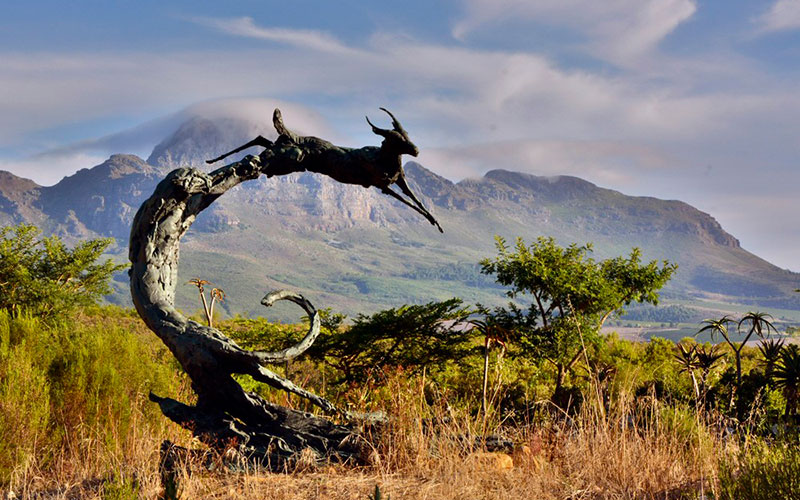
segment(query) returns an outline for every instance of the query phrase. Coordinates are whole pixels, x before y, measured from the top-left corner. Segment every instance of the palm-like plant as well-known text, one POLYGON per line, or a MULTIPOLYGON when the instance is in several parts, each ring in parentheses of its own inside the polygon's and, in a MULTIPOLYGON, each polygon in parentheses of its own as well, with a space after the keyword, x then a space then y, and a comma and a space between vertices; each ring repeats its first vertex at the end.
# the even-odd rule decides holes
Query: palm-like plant
POLYGON ((679 371, 688 373, 691 378, 695 395, 695 400, 699 402, 700 394, 697 380, 694 371, 697 367, 697 346, 695 345, 688 346, 684 344, 677 344, 677 352, 674 356, 681 367, 679 371))
POLYGON ((210 285, 212 282, 199 278, 193 278, 186 283, 189 284, 193 284, 198 288, 199 294, 203 308, 209 327, 213 327, 213 310, 216 302, 224 302, 225 292, 220 288, 212 288, 210 295, 211 295, 211 302, 209 306, 204 293, 205 289, 205 285, 210 285))
POLYGON ((701 389, 700 391, 701 399, 704 400, 708 391, 707 382, 708 377, 711 371, 719 361, 721 359, 725 357, 725 352, 719 352, 719 347, 715 345, 708 348, 705 346, 698 346, 695 350, 695 358, 696 356, 695 366, 700 370, 701 374, 700 381, 701 389))
POLYGON ((774 369, 772 374, 775 385, 783 390, 786 400, 786 416, 796 414, 798 395, 800 388, 800 347, 795 344, 791 344, 781 349, 780 358, 774 369))
POLYGON ((470 320, 470 322, 480 333, 484 335, 484 360, 482 388, 481 409, 482 416, 486 419, 488 408, 488 397, 487 399, 488 387, 489 356, 492 345, 496 344, 502 348, 497 360, 499 365, 499 363, 506 350, 506 342, 508 338, 508 330, 494 321, 492 317, 488 316, 483 320, 470 320))
POLYGON ((210 295, 211 295, 211 302, 208 310, 207 317, 208 322, 209 326, 213 326, 213 316, 214 306, 216 302, 223 303, 226 295, 223 289, 214 287, 216 288, 212 288, 210 295))
MULTIPOLYGON (((721 335, 729 345, 733 351, 735 357, 736 367, 736 392, 740 391, 742 378, 741 361, 741 354, 746 344, 753 334, 755 334, 762 339, 769 335, 770 330, 776 331, 775 327, 769 320, 773 318, 768 314, 759 312, 749 312, 737 322, 731 317, 726 315, 717 320, 711 319, 702 320, 705 325, 696 333, 699 334, 708 331, 713 339, 717 335, 721 335), (727 325, 735 323, 737 334, 742 335, 741 325, 751 324, 741 343, 734 342, 731 338, 731 331, 727 325)), ((734 398, 735 392, 731 391, 729 406, 733 407, 734 398)))
POLYGON ((758 348, 759 348, 762 358, 759 363, 764 367, 766 377, 771 378, 774 368, 778 362, 784 345, 784 340, 782 339, 777 340, 773 339, 768 340, 762 340, 758 348))

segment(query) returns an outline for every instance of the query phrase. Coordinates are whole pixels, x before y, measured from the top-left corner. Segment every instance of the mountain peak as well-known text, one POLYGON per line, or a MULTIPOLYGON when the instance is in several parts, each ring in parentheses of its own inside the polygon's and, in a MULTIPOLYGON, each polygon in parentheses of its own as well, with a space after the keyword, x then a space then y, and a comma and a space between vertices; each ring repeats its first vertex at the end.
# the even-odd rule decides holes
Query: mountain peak
POLYGON ((222 127, 212 120, 198 116, 194 116, 181 124, 176 131, 156 146, 146 162, 155 166, 172 168, 182 165, 198 165, 204 162, 208 145, 228 144, 229 140, 222 127))
POLYGON ((562 175, 556 176, 538 176, 527 173, 498 169, 488 171, 483 178, 487 180, 500 183, 514 190, 533 190, 554 200, 561 200, 590 195, 600 189, 594 184, 578 177, 562 175))
POLYGON ((34 189, 40 187, 37 183, 32 180, 18 176, 8 171, 0 170, 0 195, 10 199, 11 198, 21 193, 29 191, 34 189))

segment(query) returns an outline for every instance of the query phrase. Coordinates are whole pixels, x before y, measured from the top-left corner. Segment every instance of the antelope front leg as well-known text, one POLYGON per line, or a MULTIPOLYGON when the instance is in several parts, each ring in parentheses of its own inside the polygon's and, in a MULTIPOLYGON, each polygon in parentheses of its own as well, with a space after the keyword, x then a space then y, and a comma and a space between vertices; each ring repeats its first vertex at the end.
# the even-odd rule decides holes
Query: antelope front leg
MULTIPOLYGON (((389 188, 388 187, 380 189, 383 193, 393 197, 422 215, 424 217, 442 233, 443 233, 443 230, 436 219, 420 204, 420 207, 414 205, 389 188)), ((414 198, 415 201, 419 202, 414 198)))

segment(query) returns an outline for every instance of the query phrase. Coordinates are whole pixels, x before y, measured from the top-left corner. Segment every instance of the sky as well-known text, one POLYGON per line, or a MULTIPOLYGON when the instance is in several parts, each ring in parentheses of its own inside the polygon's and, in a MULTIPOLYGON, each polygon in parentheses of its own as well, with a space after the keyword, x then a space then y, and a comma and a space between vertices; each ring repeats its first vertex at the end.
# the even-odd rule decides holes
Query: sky
POLYGON ((297 129, 352 146, 377 144, 362 116, 386 121, 377 108, 383 105, 395 113, 420 149, 420 163, 455 182, 499 167, 539 175, 574 175, 627 194, 682 200, 712 215, 750 251, 784 268, 800 271, 800 91, 800 0, 444 0, 439 2, 295 1, 78 1, 3 2, 0 9, 0 168, 50 186, 75 171, 98 164, 113 152, 145 155, 191 110, 229 108, 253 114, 280 102, 304 117, 297 129))

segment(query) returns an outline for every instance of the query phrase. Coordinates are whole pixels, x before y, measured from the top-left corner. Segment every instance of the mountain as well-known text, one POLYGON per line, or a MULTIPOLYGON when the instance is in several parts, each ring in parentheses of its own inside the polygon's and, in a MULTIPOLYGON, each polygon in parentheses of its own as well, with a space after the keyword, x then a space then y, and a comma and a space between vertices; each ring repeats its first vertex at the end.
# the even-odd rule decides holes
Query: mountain
MULTIPOLYGON (((437 217, 446 233, 441 234, 413 211, 373 189, 338 184, 325 176, 307 173, 250 181, 233 189, 200 215, 182 244, 181 278, 203 277, 223 288, 229 297, 222 307, 229 313, 264 314, 258 303, 265 292, 277 288, 295 288, 317 305, 352 314, 412 303, 459 296, 469 303, 497 304, 504 301, 503 290, 479 272, 479 259, 495 255, 494 234, 512 241, 519 236, 529 242, 541 235, 553 236, 562 244, 593 242, 597 259, 629 253, 632 246, 642 247, 644 259, 667 259, 679 264, 678 272, 662 294, 667 302, 719 306, 800 309, 800 299, 790 291, 800 285, 800 275, 779 268, 741 248, 737 239, 725 231, 713 217, 682 202, 629 196, 571 176, 545 177, 503 170, 491 170, 482 177, 454 183, 411 161, 404 166, 412 188, 437 217)), ((167 171, 182 166, 210 169, 203 162, 256 136, 259 126, 233 118, 212 120, 199 116, 189 118, 155 147, 147 161, 132 155, 114 155, 101 164, 66 177, 54 186, 44 187, 6 172, 0 172, 0 223, 30 222, 70 240, 111 235, 118 241, 114 253, 125 260, 128 234, 133 215, 167 171)), ((189 284, 178 292, 178 306, 188 311, 199 310, 195 291, 189 284)), ((126 275, 119 275, 115 301, 128 302, 126 275)), ((296 319, 298 312, 287 305, 285 310, 269 311, 272 317, 296 319)))

